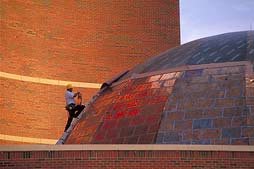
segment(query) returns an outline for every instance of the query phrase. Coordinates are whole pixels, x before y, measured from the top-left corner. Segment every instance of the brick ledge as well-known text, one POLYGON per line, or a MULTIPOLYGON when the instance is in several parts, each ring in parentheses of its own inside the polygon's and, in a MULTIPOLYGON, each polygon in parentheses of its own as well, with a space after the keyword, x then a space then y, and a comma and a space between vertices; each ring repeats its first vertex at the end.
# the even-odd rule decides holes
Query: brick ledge
POLYGON ((237 152, 235 151, 246 152, 254 152, 254 146, 240 145, 186 145, 182 145, 176 144, 164 145, 144 144, 140 145, 120 144, 84 144, 80 145, 81 144, 77 145, 12 145, 0 146, 0 152, 9 151, 7 152, 16 151, 65 151, 78 150, 89 151, 96 150, 94 151, 101 150, 130 150, 134 151, 137 150, 152 151, 150 150, 159 151, 212 151, 232 151, 237 152))

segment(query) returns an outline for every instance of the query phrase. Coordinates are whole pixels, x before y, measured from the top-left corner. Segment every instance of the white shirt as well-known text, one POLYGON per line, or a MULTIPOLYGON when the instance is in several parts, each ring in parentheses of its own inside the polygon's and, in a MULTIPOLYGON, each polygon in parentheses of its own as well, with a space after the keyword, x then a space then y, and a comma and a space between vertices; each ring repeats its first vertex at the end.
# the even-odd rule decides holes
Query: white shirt
POLYGON ((65 95, 66 105, 72 104, 70 103, 76 104, 74 98, 74 93, 71 92, 67 90, 65 93, 65 95))

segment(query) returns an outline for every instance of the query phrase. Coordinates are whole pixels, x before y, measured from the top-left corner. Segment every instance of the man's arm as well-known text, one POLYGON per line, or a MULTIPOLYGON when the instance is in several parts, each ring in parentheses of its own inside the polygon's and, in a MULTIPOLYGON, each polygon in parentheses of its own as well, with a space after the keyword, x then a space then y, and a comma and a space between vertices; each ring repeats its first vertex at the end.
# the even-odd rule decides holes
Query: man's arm
POLYGON ((75 93, 73 97, 75 97, 80 94, 80 92, 76 92, 78 93, 75 93))

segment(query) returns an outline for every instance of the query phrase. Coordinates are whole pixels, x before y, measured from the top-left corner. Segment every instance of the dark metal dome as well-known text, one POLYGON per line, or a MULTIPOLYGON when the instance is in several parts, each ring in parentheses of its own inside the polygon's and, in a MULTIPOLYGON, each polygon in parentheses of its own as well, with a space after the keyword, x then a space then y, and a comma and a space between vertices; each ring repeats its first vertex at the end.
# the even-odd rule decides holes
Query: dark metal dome
POLYGON ((172 49, 160 54, 137 66, 128 73, 125 77, 129 77, 132 73, 143 73, 162 70, 175 67, 187 65, 193 65, 215 63, 228 62, 254 60, 254 31, 243 31, 241 32, 236 32, 223 34, 204 38, 193 41, 172 49))

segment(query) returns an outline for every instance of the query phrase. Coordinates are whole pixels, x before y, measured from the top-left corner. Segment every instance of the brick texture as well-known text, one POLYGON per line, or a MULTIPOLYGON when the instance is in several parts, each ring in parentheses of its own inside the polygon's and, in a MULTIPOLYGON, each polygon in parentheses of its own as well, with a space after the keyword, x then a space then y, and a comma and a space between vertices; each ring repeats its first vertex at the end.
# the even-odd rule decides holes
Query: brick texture
MULTIPOLYGON (((67 120, 67 112, 64 107, 65 107, 64 93, 66 89, 64 86, 52 86, 40 84, 33 84, 25 82, 13 80, 0 79, 0 86, 6 86, 5 90, 1 89, 0 103, 1 113, 0 119, 1 123, 0 132, 1 134, 28 137, 55 139, 57 140, 62 134, 67 120)), ((90 98, 88 95, 96 93, 96 90, 93 89, 85 90, 81 88, 74 88, 75 91, 79 90, 83 95, 83 100, 86 101, 90 98)), ((8 143, 12 144, 15 142, 10 142, 8 143)))
MULTIPOLYGON (((0 1, 0 35, 1 39, 0 46, 0 71, 27 76, 72 81, 96 83, 101 83, 122 71, 131 68, 135 65, 142 62, 150 57, 180 44, 179 13, 179 4, 178 0, 140 1, 113 1, 109 0, 85 1, 81 0, 73 1, 35 1, 31 0, 25 1, 17 1, 19 0, 7 1, 0 1)), ((44 138, 59 138, 63 131, 66 120, 66 113, 64 109, 64 87, 58 86, 36 84, 27 82, 23 82, 1 78, 0 81, 0 105, 1 118, 0 133, 10 135, 44 138)), ((85 103, 98 91, 95 89, 81 89, 75 88, 83 93, 85 103)), ((135 106, 130 101, 128 106, 135 106)), ((91 126, 88 130, 93 131, 91 126)))
POLYGON ((160 151, 156 150, 148 151, 130 150, 126 151, 120 150, 116 151, 112 150, 106 151, 97 151, 93 150, 89 151, 81 150, 79 151, 32 151, 10 152, 0 152, 0 167, 3 168, 21 169, 26 168, 26 169, 33 168, 53 168, 95 168, 93 169, 108 168, 115 169, 122 168, 147 169, 175 168, 206 168, 210 169, 215 168, 238 169, 249 169, 254 168, 254 152, 242 152, 220 151, 160 151))
POLYGON ((179 4, 178 0, 137 1, 133 0, 129 1, 116 1, 106 0, 86 1, 82 0, 72 1, 37 1, 29 0, 24 2, 16 0, 11 1, 1 1, 0 10, 0 18, 1 22, 0 26, 1 34, 0 54, 1 64, 0 71, 29 76, 45 78, 87 82, 94 83, 101 83, 118 73, 131 68, 135 65, 144 61, 150 57, 180 44, 179 11, 179 4))

